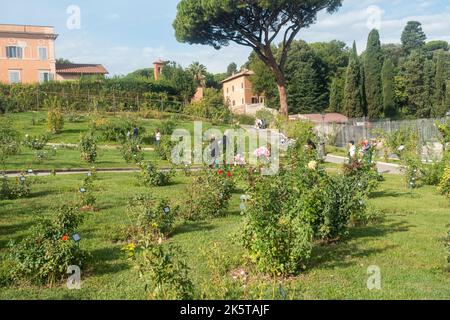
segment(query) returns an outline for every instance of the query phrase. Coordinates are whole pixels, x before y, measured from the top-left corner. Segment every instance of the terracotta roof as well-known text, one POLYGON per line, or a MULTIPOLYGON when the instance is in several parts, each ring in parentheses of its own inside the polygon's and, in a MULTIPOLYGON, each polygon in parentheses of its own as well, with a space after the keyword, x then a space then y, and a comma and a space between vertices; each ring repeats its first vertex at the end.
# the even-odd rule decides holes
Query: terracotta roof
POLYGON ((245 76, 249 76, 254 75, 254 72, 249 70, 244 70, 229 77, 222 81, 221 83, 225 83, 240 77, 245 76))
POLYGON ((56 73, 63 74, 108 74, 109 72, 100 64, 56 64, 56 73))
POLYGON ((321 122, 330 123, 346 123, 350 120, 346 116, 338 113, 326 113, 323 118, 322 114, 301 114, 290 116, 291 121, 292 120, 307 120, 311 121, 315 123, 323 123, 321 122))

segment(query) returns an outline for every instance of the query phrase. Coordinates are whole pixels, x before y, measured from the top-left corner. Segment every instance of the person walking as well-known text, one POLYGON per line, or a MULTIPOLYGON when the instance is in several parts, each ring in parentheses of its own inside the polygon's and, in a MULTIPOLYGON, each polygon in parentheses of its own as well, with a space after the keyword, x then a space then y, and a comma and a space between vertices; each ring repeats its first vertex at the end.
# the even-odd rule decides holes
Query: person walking
POLYGON ((218 159, 220 154, 219 149, 219 145, 215 137, 212 137, 210 143, 209 147, 210 151, 211 161, 212 159, 210 166, 212 168, 216 165, 218 165, 218 159))
POLYGON ((160 146, 162 135, 160 129, 157 129, 155 134, 156 146, 158 149, 160 146))
POLYGON ((136 140, 139 136, 139 129, 136 125, 136 127, 134 127, 133 132, 133 136, 136 140))
POLYGON ((349 150, 348 154, 349 156, 350 162, 353 162, 356 158, 356 148, 355 141, 351 140, 349 143, 349 150))

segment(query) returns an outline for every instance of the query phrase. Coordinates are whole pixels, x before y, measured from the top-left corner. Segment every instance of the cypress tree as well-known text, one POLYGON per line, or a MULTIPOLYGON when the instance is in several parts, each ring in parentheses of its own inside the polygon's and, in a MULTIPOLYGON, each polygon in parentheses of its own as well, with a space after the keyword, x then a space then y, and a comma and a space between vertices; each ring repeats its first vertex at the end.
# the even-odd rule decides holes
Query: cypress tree
POLYGON ((435 65, 433 60, 426 60, 424 64, 424 90, 422 100, 423 102, 420 109, 418 110, 417 115, 420 118, 428 118, 432 116, 433 108, 433 98, 435 78, 435 65))
POLYGON ((387 58, 384 62, 382 70, 383 94, 384 110, 384 114, 388 117, 394 117, 396 114, 395 94, 394 71, 394 66, 391 59, 387 58))
POLYGON ((408 99, 407 106, 407 115, 419 116, 417 114, 423 112, 425 102, 424 99, 426 90, 425 89, 425 75, 424 70, 425 60, 425 56, 421 50, 414 50, 408 58, 404 66, 405 90, 408 99))
POLYGON ((332 81, 330 89, 330 93, 329 110, 331 112, 341 112, 343 108, 344 100, 344 87, 345 85, 343 80, 342 77, 335 77, 332 81))
POLYGON ((383 63, 383 53, 381 47, 380 38, 378 30, 375 29, 370 32, 368 39, 366 54, 364 61, 365 85, 367 108, 367 114, 370 119, 377 119, 383 117, 383 107, 382 84, 381 74, 383 63))
POLYGON ((359 59, 356 48, 356 43, 354 42, 353 46, 353 50, 350 57, 349 64, 347 69, 345 86, 344 91, 344 111, 347 116, 351 118, 362 117, 365 115, 364 112, 363 99, 361 87, 362 78, 361 77, 361 68, 359 59))
POLYGON ((433 97, 433 102, 434 106, 433 111, 433 116, 443 116, 447 111, 445 106, 446 90, 446 77, 448 65, 447 62, 447 55, 444 51, 440 51, 437 53, 436 70, 435 81, 435 85, 433 97))

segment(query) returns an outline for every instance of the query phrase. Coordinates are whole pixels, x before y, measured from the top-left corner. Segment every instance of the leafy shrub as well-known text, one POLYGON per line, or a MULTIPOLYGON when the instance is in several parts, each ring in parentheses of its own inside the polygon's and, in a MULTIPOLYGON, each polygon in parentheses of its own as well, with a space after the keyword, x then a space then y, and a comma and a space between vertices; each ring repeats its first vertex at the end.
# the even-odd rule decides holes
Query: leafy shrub
POLYGON ((233 115, 233 120, 234 122, 239 124, 240 125, 254 125, 256 118, 248 115, 233 115))
POLYGON ((94 195, 94 183, 96 178, 96 174, 95 170, 90 172, 89 172, 83 181, 83 185, 79 188, 80 198, 80 206, 83 211, 93 210, 96 203, 96 198, 94 195))
POLYGON ((412 189, 419 188, 423 176, 422 173, 422 163, 420 159, 413 155, 409 155, 407 156, 403 156, 402 160, 403 166, 403 170, 405 174, 406 183, 408 188, 412 189))
POLYGON ((380 181, 384 181, 382 175, 378 173, 377 169, 377 165, 375 163, 371 163, 364 161, 358 161, 357 159, 353 159, 351 163, 348 164, 344 164, 343 171, 346 176, 353 178, 354 186, 359 188, 362 191, 368 196, 378 188, 380 181))
POLYGON ((212 88, 204 88, 204 95, 202 100, 192 103, 186 107, 183 111, 186 114, 197 118, 210 119, 214 122, 229 123, 231 118, 231 113, 228 107, 224 102, 222 92, 219 90, 212 88))
POLYGON ((11 262, 11 270, 12 278, 16 281, 27 281, 34 284, 47 284, 52 285, 62 280, 66 274, 68 266, 73 265, 82 266, 87 256, 77 243, 70 238, 76 233, 83 220, 83 216, 77 212, 75 208, 67 206, 63 206, 60 208, 56 209, 52 217, 38 222, 36 226, 32 228, 31 234, 19 243, 11 242, 9 246, 10 250, 9 259, 11 262))
POLYGON ((97 143, 96 139, 92 133, 90 132, 89 132, 81 136, 79 144, 79 147, 81 155, 81 159, 86 162, 90 164, 95 163, 98 154, 97 153, 97 143))
POLYGON ((435 162, 431 164, 423 164, 421 168, 422 178, 423 182, 427 185, 435 186, 439 185, 441 179, 444 173, 445 167, 445 161, 440 161, 442 162, 435 162))
POLYGON ((12 183, 9 178, 5 175, 0 178, 0 200, 7 200, 7 199, 11 200, 26 197, 31 193, 31 186, 32 182, 30 178, 27 178, 23 175, 14 179, 12 183))
POLYGON ((259 271, 277 275, 296 274, 305 268, 311 254, 314 240, 336 241, 347 235, 350 224, 354 221, 362 222, 366 214, 367 197, 370 189, 368 183, 360 182, 360 175, 344 175, 330 176, 314 161, 306 162, 307 157, 302 157, 296 167, 282 168, 277 176, 269 177, 262 176, 256 178, 254 185, 250 190, 243 231, 241 239, 244 247, 259 271))
POLYGON ((122 143, 120 149, 120 151, 124 160, 128 163, 139 163, 143 161, 144 157, 141 146, 141 141, 140 139, 132 138, 126 138, 122 143))
POLYGON ((160 130, 162 135, 172 135, 173 131, 174 132, 176 125, 176 124, 172 119, 168 119, 168 120, 161 121, 160 126, 160 130))
POLYGON ((46 134, 39 136, 31 136, 27 134, 23 143, 24 145, 30 149, 35 150, 40 150, 44 149, 50 138, 51 137, 47 134, 46 134))
POLYGON ((98 133, 102 140, 107 141, 121 142, 130 138, 133 130, 136 126, 142 136, 145 132, 145 128, 140 126, 135 120, 129 119, 123 117, 115 121, 110 121, 104 120, 98 121, 92 125, 93 131, 98 133))
POLYGON ((0 164, 4 167, 6 159, 10 156, 19 154, 20 152, 19 133, 13 128, 11 120, 7 119, 1 119, 0 124, 0 164))
POLYGON ((171 161, 172 157, 172 152, 173 148, 175 145, 176 144, 169 139, 165 137, 164 136, 161 140, 160 144, 157 148, 156 151, 161 159, 162 160, 166 160, 171 161))
POLYGON ((127 209, 128 216, 133 223, 130 227, 127 228, 128 232, 127 240, 134 242, 147 237, 156 240, 168 237, 174 230, 175 226, 174 224, 179 212, 179 206, 172 206, 167 199, 158 199, 142 194, 135 197, 128 202, 127 209))
POLYGON ((152 163, 145 163, 143 162, 139 164, 141 171, 139 176, 139 180, 141 184, 148 187, 155 186, 166 186, 170 184, 171 180, 174 176, 175 173, 173 169, 167 172, 159 171, 156 168, 152 163))
POLYGON ((225 215, 229 200, 230 200, 235 187, 235 183, 230 173, 221 169, 219 170, 206 170, 198 176, 194 176, 186 191, 188 196, 188 199, 183 208, 184 210, 183 215, 186 220, 196 221, 225 215))
POLYGON ((268 125, 272 123, 275 119, 275 117, 273 113, 266 109, 263 109, 256 112, 256 118, 257 118, 263 121, 268 125))
POLYGON ((250 199, 246 213, 241 240, 243 246, 259 271, 275 275, 294 274, 303 269, 311 254, 313 237, 313 229, 295 203, 290 184, 285 183, 286 174, 268 178, 262 176, 250 194, 250 199))
POLYGON ((450 198, 450 167, 448 164, 445 169, 444 173, 442 177, 439 185, 439 189, 443 195, 448 196, 446 197, 450 198))
POLYGON ((159 244, 155 244, 150 240, 141 240, 137 246, 130 244, 124 249, 128 254, 129 259, 134 262, 138 270, 140 278, 144 281, 146 290, 149 292, 149 298, 153 300, 191 300, 194 296, 194 287, 192 282, 189 277, 189 268, 184 260, 184 255, 178 247, 170 245, 166 248, 159 244))
POLYGON ((64 118, 62 113, 62 109, 61 102, 56 96, 51 98, 47 98, 44 103, 45 108, 48 110, 47 119, 47 125, 48 129, 54 134, 57 134, 61 132, 63 128, 64 124, 64 118))

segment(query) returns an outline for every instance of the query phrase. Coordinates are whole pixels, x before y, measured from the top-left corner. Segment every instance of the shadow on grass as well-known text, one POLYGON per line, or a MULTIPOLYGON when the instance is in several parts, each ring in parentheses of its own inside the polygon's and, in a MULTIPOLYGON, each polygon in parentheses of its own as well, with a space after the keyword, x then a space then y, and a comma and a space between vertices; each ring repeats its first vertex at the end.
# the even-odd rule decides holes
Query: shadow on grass
POLYGON ((120 272, 129 269, 130 267, 128 263, 126 263, 126 258, 120 247, 108 247, 106 248, 98 249, 90 251, 90 258, 88 262, 89 268, 97 276, 108 274, 112 274, 120 272))
POLYGON ((211 231, 215 229, 216 228, 209 223, 207 222, 187 222, 177 227, 175 231, 173 232, 172 237, 178 235, 188 233, 206 231, 211 231))
POLYGON ((407 192, 400 192, 392 190, 387 190, 383 191, 380 191, 374 192, 371 194, 371 198, 381 198, 385 197, 396 198, 405 197, 403 196, 410 194, 407 192))
POLYGON ((3 249, 7 247, 8 243, 12 240, 15 242, 18 242, 22 240, 24 236, 17 236, 16 233, 25 231, 31 228, 34 224, 34 222, 29 221, 31 222, 27 222, 16 224, 4 226, 0 226, 0 236, 2 237, 6 237, 6 239, 4 240, 0 240, 0 249, 3 249))
POLYGON ((391 233, 406 232, 415 227, 406 221, 395 222, 395 223, 355 228, 350 231, 350 236, 342 242, 330 245, 315 245, 312 254, 312 258, 308 268, 310 270, 314 270, 314 268, 322 268, 326 269, 343 268, 354 265, 356 259, 366 258, 387 251, 397 248, 399 245, 388 245, 381 248, 372 248, 365 246, 364 242, 371 238, 379 238, 391 233))

